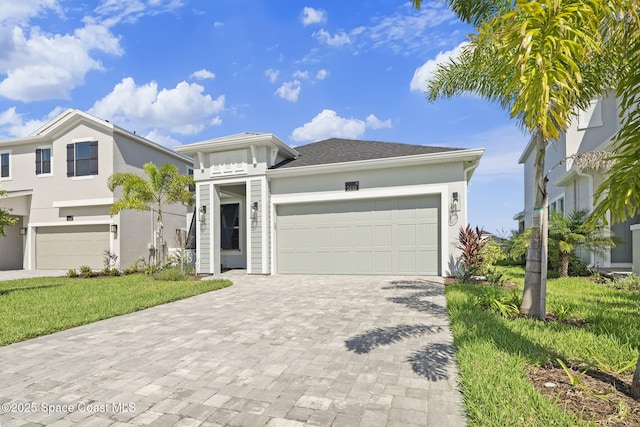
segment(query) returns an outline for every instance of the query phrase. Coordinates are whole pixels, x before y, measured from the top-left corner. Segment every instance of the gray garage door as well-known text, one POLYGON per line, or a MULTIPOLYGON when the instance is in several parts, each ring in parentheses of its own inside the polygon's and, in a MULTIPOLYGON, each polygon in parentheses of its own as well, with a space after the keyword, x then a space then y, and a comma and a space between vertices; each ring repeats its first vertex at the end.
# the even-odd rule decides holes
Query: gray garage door
POLYGON ((439 252, 439 196, 419 197, 296 204, 278 206, 276 210, 277 264, 278 273, 330 274, 408 274, 439 275, 439 252))
POLYGON ((36 269, 77 269, 86 264, 94 269, 103 269, 103 252, 110 249, 109 225, 85 225, 79 226, 38 227, 36 231, 36 269))

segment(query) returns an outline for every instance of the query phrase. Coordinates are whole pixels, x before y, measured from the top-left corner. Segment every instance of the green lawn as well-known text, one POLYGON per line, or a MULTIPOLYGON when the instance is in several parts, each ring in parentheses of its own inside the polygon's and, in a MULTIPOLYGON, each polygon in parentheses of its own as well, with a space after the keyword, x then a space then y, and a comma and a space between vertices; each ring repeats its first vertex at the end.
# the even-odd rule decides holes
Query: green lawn
MULTIPOLYGON (((558 426, 591 425, 589 421, 579 419, 559 408, 552 400, 541 395, 528 380, 527 372, 537 366, 542 366, 559 358, 570 363, 614 367, 638 358, 640 344, 640 293, 613 290, 580 277, 548 280, 547 311, 564 312, 567 316, 587 323, 580 327, 560 322, 542 322, 521 317, 511 320, 477 307, 478 297, 493 290, 488 286, 459 284, 446 287, 446 294, 465 404, 470 426, 558 426)), ((510 268, 505 270, 518 285, 517 293, 522 294, 523 269, 510 268)))
POLYGON ((208 281, 159 281, 143 275, 130 275, 117 277, 84 279, 78 278, 41 278, 6 281, 0 282, 0 346, 51 333, 103 319, 128 313, 222 288, 232 284, 228 280, 208 281))

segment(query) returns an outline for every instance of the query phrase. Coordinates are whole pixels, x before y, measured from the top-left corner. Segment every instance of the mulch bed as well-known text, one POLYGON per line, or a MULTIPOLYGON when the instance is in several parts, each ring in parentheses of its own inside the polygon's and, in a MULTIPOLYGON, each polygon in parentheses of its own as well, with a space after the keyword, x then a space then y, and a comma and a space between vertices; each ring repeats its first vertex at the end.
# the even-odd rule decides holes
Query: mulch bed
POLYGON ((536 368, 529 373, 529 378, 539 392, 557 402, 559 406, 581 418, 592 421, 601 426, 626 427, 640 426, 640 402, 632 398, 630 392, 630 386, 632 379, 632 373, 625 373, 617 375, 605 373, 594 369, 570 369, 571 375, 579 380, 579 384, 572 385, 568 376, 562 368, 550 365, 536 368))

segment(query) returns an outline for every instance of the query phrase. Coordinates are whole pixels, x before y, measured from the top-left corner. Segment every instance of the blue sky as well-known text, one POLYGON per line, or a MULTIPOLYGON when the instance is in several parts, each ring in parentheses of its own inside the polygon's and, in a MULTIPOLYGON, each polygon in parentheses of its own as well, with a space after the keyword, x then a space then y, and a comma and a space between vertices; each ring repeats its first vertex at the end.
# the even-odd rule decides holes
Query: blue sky
POLYGON ((169 147, 245 131, 273 133, 294 147, 330 137, 337 137, 467 148, 487 148, 469 187, 469 222, 493 232, 517 227, 512 216, 523 207, 523 175, 517 160, 527 140, 505 112, 477 97, 467 96, 430 103, 425 100, 425 80, 436 64, 454 55, 472 29, 458 21, 443 2, 424 2, 421 11, 412 10, 410 2, 386 0, 343 1, 245 0, 103 0, 92 2, 68 0, 0 0, 0 139, 25 136, 68 107, 82 109, 169 147))

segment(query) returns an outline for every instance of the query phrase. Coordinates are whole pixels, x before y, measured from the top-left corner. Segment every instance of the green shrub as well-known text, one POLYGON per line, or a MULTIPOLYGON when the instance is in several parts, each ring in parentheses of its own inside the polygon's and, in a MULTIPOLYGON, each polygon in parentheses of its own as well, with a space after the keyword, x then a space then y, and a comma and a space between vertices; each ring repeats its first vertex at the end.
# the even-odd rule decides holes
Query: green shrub
POLYGON ((516 318, 519 314, 519 307, 521 303, 521 298, 518 292, 507 292, 497 287, 483 287, 476 300, 476 306, 483 310, 493 312, 507 318, 516 318))
POLYGON ((491 269, 496 262, 504 258, 502 250, 499 244, 495 240, 491 239, 485 239, 483 244, 480 250, 480 273, 485 276, 491 269))
POLYGON ((192 278, 188 274, 182 273, 179 267, 168 267, 155 271, 152 275, 155 280, 166 281, 182 281, 189 280, 192 278))
POLYGON ((590 276, 591 273, 586 263, 576 255, 572 254, 569 260, 568 272, 569 276, 578 277, 583 277, 590 276))
POLYGON ((496 286, 501 286, 506 282, 506 278, 504 275, 504 273, 500 272, 495 268, 490 268, 485 272, 485 276, 487 280, 491 285, 496 286))
POLYGON ((110 269, 106 272, 109 276, 114 277, 118 276, 120 275, 120 271, 116 268, 115 267, 110 269))
POLYGON ((640 291, 640 276, 632 274, 624 277, 617 277, 612 280, 606 282, 605 284, 610 287, 615 289, 629 291, 640 291))
POLYGON ((94 273, 91 267, 87 265, 84 265, 80 267, 80 273, 82 277, 87 278, 91 277, 95 274, 94 273))
POLYGON ((76 278, 78 275, 77 271, 74 269, 69 269, 67 273, 67 277, 72 278, 76 278))

